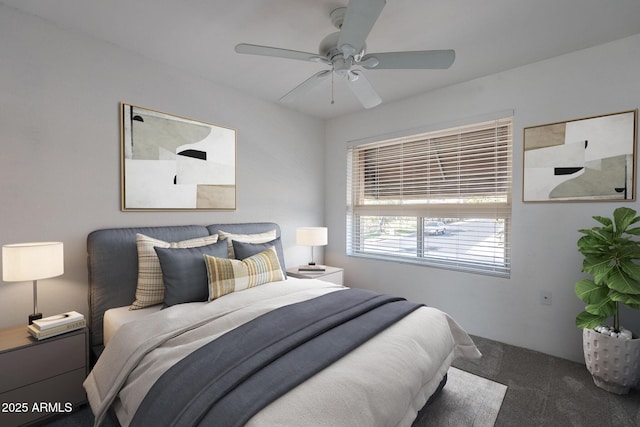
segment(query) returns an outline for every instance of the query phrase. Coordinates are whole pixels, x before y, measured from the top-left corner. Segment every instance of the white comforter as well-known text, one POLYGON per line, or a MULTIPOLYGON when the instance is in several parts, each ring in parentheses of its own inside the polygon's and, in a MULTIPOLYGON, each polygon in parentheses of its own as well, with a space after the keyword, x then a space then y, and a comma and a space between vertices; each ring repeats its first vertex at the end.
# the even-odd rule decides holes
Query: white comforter
MULTIPOLYGON (((422 307, 266 407, 249 421, 248 426, 301 425, 330 426, 410 426, 418 411, 434 391, 455 357, 477 358, 480 354, 467 334, 446 314, 434 308, 422 307)), ((84 383, 89 402, 99 424, 112 403, 122 425, 127 427, 150 386, 173 364, 201 346, 230 330, 262 314, 279 307, 346 288, 318 280, 302 280, 290 278, 285 281, 272 283, 227 295, 208 304, 180 304, 150 315, 145 319, 129 322, 116 332, 84 383)))

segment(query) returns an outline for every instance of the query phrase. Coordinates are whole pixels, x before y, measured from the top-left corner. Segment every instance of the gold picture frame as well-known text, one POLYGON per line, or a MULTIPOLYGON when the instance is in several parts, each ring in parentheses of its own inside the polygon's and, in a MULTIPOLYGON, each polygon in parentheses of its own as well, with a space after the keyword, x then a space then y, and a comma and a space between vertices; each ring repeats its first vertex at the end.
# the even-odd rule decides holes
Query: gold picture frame
POLYGON ((523 202, 611 201, 635 201, 637 122, 637 110, 622 112, 529 127, 523 129, 523 202))
POLYGON ((235 210, 237 202, 236 189, 236 154, 237 132, 233 129, 121 102, 121 207, 122 211, 159 210, 235 210))

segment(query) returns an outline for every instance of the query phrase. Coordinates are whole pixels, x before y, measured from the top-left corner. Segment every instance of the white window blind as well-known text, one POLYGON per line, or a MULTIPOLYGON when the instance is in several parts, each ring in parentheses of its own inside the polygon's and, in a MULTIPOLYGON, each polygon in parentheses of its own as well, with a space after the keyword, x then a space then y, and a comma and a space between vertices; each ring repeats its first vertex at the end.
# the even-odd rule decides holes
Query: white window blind
POLYGON ((376 257, 506 276, 510 273, 509 240, 511 216, 512 150, 512 118, 505 118, 459 127, 354 146, 348 150, 347 207, 347 253, 351 255, 376 257))

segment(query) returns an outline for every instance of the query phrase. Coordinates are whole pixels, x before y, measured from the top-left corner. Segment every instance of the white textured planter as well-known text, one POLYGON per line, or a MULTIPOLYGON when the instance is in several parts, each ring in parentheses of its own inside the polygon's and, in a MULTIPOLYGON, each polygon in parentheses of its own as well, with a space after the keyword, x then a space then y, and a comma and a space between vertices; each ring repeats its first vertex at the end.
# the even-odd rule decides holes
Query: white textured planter
POLYGON ((591 374, 596 385, 610 392, 618 394, 627 394, 631 387, 636 387, 640 379, 640 337, 629 340, 621 339, 602 334, 590 329, 583 329, 583 343, 585 362, 588 370, 591 374))

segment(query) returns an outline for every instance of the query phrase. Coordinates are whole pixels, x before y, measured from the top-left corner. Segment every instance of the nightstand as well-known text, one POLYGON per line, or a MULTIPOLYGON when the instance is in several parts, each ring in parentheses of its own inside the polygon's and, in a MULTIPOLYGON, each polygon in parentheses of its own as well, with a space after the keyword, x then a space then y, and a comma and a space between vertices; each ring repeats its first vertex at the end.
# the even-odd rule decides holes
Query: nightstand
POLYGON ((88 328, 84 328, 38 341, 28 333, 26 325, 0 330, 0 426, 16 426, 39 422, 48 417, 68 413, 87 401, 86 395, 82 384, 88 373, 89 361, 88 328))
POLYGON ((298 267, 295 267, 287 269, 287 275, 293 277, 303 279, 317 279, 326 281, 334 283, 339 285, 343 285, 343 274, 344 270, 340 268, 328 266, 324 266, 326 271, 318 272, 302 271, 298 271, 298 267))

